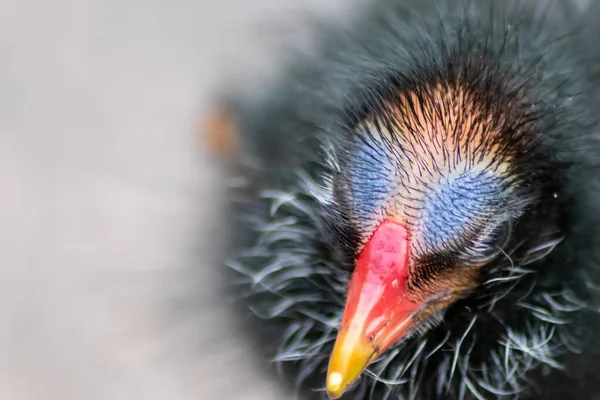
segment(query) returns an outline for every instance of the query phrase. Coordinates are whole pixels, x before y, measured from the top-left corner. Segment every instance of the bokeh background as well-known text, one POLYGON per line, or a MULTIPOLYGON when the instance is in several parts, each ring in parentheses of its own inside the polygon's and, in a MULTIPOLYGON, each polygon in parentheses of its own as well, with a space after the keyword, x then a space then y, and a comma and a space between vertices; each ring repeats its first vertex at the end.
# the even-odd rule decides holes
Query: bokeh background
POLYGON ((261 90, 260 82, 277 69, 279 55, 293 44, 307 39, 306 22, 316 17, 339 18, 367 0, 0 0, 0 400, 70 400, 287 399, 273 376, 264 373, 244 332, 238 329, 221 294, 217 260, 222 221, 223 171, 199 141, 201 120, 216 102, 215 94, 223 84, 253 85, 253 90, 261 90))
POLYGON ((273 70, 275 55, 286 40, 297 38, 308 15, 337 15, 348 1, 294 0, 21 0, 0 0, 0 400, 234 399, 284 399, 275 382, 260 371, 243 332, 236 331, 220 294, 215 266, 223 176, 217 163, 209 157, 198 141, 200 119, 214 102, 214 94, 222 82, 252 80, 253 73, 273 70))

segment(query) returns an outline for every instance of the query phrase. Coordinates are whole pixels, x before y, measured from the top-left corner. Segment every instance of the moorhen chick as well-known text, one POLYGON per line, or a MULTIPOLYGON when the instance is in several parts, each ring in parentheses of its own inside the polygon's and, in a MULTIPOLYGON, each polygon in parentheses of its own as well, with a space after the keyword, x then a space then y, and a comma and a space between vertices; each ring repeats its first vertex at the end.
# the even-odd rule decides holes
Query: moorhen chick
POLYGON ((227 257, 228 283, 244 314, 256 316, 243 325, 283 374, 291 378, 304 398, 385 399, 600 399, 600 276, 598 253, 600 249, 600 157, 599 90, 600 54, 592 12, 582 13, 575 2, 505 1, 379 0, 348 22, 317 28, 318 49, 295 56, 277 79, 246 95, 224 96, 225 118, 210 132, 235 147, 227 257))

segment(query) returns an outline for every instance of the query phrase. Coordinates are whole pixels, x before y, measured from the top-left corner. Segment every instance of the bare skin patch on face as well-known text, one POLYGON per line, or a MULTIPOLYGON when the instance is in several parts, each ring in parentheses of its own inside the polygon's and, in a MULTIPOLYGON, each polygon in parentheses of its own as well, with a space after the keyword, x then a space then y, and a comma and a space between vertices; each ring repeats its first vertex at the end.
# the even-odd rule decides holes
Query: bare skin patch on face
POLYGON ((501 195, 505 182, 510 179, 509 168, 512 156, 503 137, 503 116, 494 114, 494 109, 475 95, 459 87, 444 86, 440 84, 426 92, 411 92, 403 94, 385 104, 383 112, 366 118, 358 127, 359 134, 363 136, 366 150, 360 150, 371 157, 369 169, 363 168, 354 188, 355 193, 361 193, 360 181, 364 181, 363 189, 373 186, 386 192, 379 197, 371 196, 365 202, 373 212, 360 212, 361 223, 365 230, 374 229, 386 218, 407 225, 411 231, 413 251, 417 255, 443 246, 454 241, 453 236, 475 229, 486 223, 494 209, 494 200, 501 195), (440 192, 445 200, 440 202, 440 192), (379 182, 372 184, 373 178, 379 182))

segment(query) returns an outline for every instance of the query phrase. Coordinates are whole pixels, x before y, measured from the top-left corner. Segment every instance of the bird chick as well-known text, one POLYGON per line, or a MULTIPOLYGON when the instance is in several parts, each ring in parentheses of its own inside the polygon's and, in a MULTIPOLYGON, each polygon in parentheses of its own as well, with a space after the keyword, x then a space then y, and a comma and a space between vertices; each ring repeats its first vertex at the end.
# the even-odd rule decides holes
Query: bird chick
POLYGON ((238 169, 230 222, 230 253, 226 263, 235 272, 229 281, 233 292, 247 307, 260 319, 251 323, 282 373, 317 398, 382 399, 551 398, 571 389, 586 399, 598 390, 592 345, 587 357, 573 355, 593 337, 582 321, 598 321, 598 213, 596 209, 600 179, 595 169, 600 155, 599 119, 593 109, 598 97, 598 51, 590 51, 588 31, 564 13, 573 3, 554 5, 520 1, 385 1, 378 1, 351 24, 323 30, 318 54, 295 60, 281 79, 255 98, 230 100, 237 130, 238 169), (571 363, 579 365, 576 376, 549 372, 571 363))

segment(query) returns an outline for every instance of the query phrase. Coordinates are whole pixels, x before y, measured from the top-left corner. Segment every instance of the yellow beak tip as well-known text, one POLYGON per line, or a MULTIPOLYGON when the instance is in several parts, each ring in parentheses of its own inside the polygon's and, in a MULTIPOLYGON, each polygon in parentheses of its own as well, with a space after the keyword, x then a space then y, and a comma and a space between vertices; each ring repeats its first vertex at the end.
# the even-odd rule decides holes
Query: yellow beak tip
POLYGON ((332 352, 328 369, 326 384, 326 389, 329 399, 334 400, 341 398, 353 383, 359 380, 362 373, 370 363, 375 354, 371 344, 361 339, 365 335, 357 335, 347 336, 343 331, 338 336, 332 352))
POLYGON ((338 399, 342 396, 345 390, 344 380, 342 374, 338 372, 332 372, 328 374, 327 383, 326 388, 327 386, 327 393, 329 398, 333 400, 338 399))
POLYGON ((333 391, 338 391, 342 386, 343 382, 343 378, 341 373, 337 372, 333 372, 329 374, 327 385, 328 389, 329 389, 333 391))

